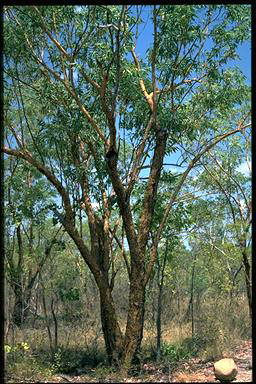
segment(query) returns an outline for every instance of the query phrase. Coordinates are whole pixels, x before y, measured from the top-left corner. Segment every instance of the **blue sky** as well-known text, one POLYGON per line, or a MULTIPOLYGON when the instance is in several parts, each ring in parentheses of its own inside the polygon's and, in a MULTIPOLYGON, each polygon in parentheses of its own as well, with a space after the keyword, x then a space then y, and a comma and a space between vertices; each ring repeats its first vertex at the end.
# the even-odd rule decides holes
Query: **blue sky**
MULTIPOLYGON (((153 25, 149 17, 146 24, 142 24, 139 28, 139 37, 136 48, 136 52, 142 57, 145 55, 147 49, 152 45, 153 41, 153 25)), ((238 53, 241 59, 242 60, 236 60, 229 64, 233 66, 238 65, 245 75, 249 85, 251 82, 251 42, 246 42, 241 45, 238 50, 238 53)), ((146 21, 148 12, 145 8, 142 14, 146 21)))

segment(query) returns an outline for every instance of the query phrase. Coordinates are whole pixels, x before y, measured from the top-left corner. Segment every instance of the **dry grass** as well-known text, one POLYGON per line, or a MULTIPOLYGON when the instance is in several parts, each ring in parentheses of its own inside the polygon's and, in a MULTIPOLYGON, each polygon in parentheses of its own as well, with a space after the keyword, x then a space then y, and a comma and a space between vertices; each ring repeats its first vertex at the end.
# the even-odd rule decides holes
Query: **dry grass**
POLYGON ((169 343, 180 343, 186 338, 191 336, 191 325, 192 324, 188 323, 177 325, 173 320, 170 324, 163 329, 162 338, 164 342, 169 343))
MULTIPOLYGON (((30 328, 16 329, 9 335, 7 344, 14 346, 21 342, 25 342, 30 346, 29 351, 18 351, 7 356, 7 368, 8 378, 13 381, 18 381, 28 379, 32 381, 42 381, 48 379, 59 372, 74 374, 82 374, 91 370, 94 377, 104 376, 109 369, 106 363, 104 341, 99 321, 89 322, 85 320, 75 324, 66 324, 60 319, 58 337, 60 350, 56 357, 56 361, 52 362, 50 352, 48 335, 43 323, 41 328, 35 329, 30 328)), ((250 337, 251 324, 248 315, 246 299, 238 298, 228 312, 225 302, 219 302, 218 312, 216 313, 216 303, 208 301, 202 304, 201 312, 197 314, 197 319, 195 331, 201 346, 200 357, 206 359, 225 354, 226 350, 237 344, 242 340, 250 337)), ((191 323, 181 323, 173 320, 163 325, 162 338, 163 345, 181 345, 186 340, 191 341, 191 323)), ((144 336, 142 347, 144 360, 151 361, 156 345, 156 333, 154 324, 145 320, 144 336)), ((125 331, 126 322, 122 320, 121 327, 125 331)), ((180 377, 180 381, 186 382, 186 378, 180 377)))

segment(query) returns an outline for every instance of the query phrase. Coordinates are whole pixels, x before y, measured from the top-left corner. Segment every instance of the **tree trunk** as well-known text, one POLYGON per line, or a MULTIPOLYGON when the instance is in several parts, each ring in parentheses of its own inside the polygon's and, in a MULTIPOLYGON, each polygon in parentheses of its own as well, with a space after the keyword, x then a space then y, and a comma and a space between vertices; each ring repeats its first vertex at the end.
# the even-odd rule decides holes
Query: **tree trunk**
POLYGON ((13 320, 14 324, 18 326, 18 327, 22 325, 23 321, 23 305, 22 290, 20 286, 16 283, 16 285, 14 289, 15 299, 13 313, 13 320))
POLYGON ((140 353, 141 344, 143 336, 144 315, 145 303, 145 285, 143 281, 143 273, 139 270, 137 266, 132 268, 131 275, 130 285, 129 300, 129 310, 127 320, 126 331, 125 336, 123 357, 122 361, 125 369, 129 369, 132 364, 136 370, 139 367, 141 358, 140 353))
POLYGON ((55 313, 54 304, 54 300, 52 297, 51 304, 51 311, 54 323, 54 350, 57 351, 58 347, 58 323, 57 318, 55 313))
POLYGON ((195 252, 193 256, 192 267, 191 285, 191 296, 190 300, 191 306, 191 321, 192 335, 192 339, 194 336, 194 289, 195 271, 196 254, 195 252))
POLYGON ((51 330, 50 326, 50 322, 48 317, 47 310, 45 294, 45 288, 42 280, 41 279, 42 295, 42 300, 44 315, 44 319, 48 334, 50 350, 51 352, 51 356, 52 364, 54 361, 54 353, 56 352, 54 349, 53 343, 51 330))
POLYGON ((111 291, 111 290, 106 278, 102 279, 103 278, 95 280, 99 288, 100 296, 101 320, 105 344, 108 360, 110 365, 119 365, 122 356, 123 346, 123 336, 117 320, 116 312, 111 291))
POLYGON ((157 276, 158 294, 157 315, 156 327, 157 331, 157 347, 156 360, 159 361, 161 357, 161 342, 162 324, 161 319, 162 321, 162 309, 163 289, 164 283, 165 269, 167 260, 168 250, 168 238, 167 236, 166 240, 164 256, 162 263, 162 266, 159 259, 159 255, 157 251, 157 276))
POLYGON ((13 321, 15 325, 20 326, 23 322, 24 297, 23 296, 24 293, 23 288, 23 269, 24 265, 23 248, 23 244, 21 230, 21 224, 19 224, 16 231, 17 232, 18 250, 18 264, 16 270, 13 286, 15 298, 15 300, 13 312, 13 321))
POLYGON ((247 296, 248 303, 249 309, 249 313, 252 320, 252 302, 251 283, 251 277, 250 266, 247 255, 246 250, 245 248, 242 252, 243 260, 243 264, 245 272, 245 277, 247 296))
POLYGON ((159 361, 161 356, 161 331, 162 325, 161 327, 162 311, 162 303, 163 289, 163 285, 161 284, 159 284, 158 300, 157 309, 157 318, 156 322, 157 334, 157 346, 156 357, 156 361, 159 361))

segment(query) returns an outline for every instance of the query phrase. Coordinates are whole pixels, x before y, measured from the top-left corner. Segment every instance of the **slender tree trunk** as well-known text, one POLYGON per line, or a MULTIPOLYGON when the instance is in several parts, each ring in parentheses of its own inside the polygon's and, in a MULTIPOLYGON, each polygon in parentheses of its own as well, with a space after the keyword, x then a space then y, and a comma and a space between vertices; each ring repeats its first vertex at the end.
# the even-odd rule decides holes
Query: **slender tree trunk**
POLYGON ((191 319, 192 335, 192 339, 194 336, 194 284, 195 274, 195 270, 196 254, 194 254, 193 259, 192 271, 191 282, 191 300, 190 298, 191 306, 191 319))
POLYGON ((10 302, 9 285, 6 277, 5 275, 4 282, 4 287, 5 291, 4 298, 4 338, 6 345, 7 343, 7 339, 9 331, 10 323, 10 314, 9 312, 10 302))
POLYGON ((246 288, 248 304, 249 308, 249 313, 252 320, 252 301, 251 282, 251 278, 250 263, 249 263, 246 251, 246 249, 245 248, 242 252, 243 260, 243 264, 245 272, 245 276, 246 288))
POLYGON ((54 323, 54 350, 57 351, 58 345, 58 323, 57 318, 55 313, 54 304, 54 300, 52 297, 51 304, 51 311, 54 323))
POLYGON ((54 360, 54 348, 53 344, 52 335, 50 327, 50 322, 48 317, 46 303, 45 294, 45 290, 43 282, 41 280, 42 294, 42 298, 43 308, 45 320, 45 322, 48 334, 50 348, 51 354, 52 363, 54 360))
MULTIPOLYGON (((18 252, 18 263, 13 281, 12 285, 14 290, 15 298, 15 302, 14 306, 13 315, 14 323, 18 326, 24 323, 29 313, 31 297, 33 288, 38 275, 41 269, 48 258, 60 229, 57 231, 52 239, 50 244, 45 250, 45 254, 44 258, 40 262, 33 274, 31 269, 26 283, 24 280, 24 271, 23 273, 24 266, 23 243, 21 229, 21 223, 17 228, 18 252)), ((31 221, 30 227, 29 248, 29 253, 31 257, 33 253, 33 222, 31 221)))
POLYGON ((157 327, 157 346, 156 357, 156 361, 159 361, 161 356, 161 328, 162 308, 162 297, 163 291, 163 287, 162 283, 159 287, 158 297, 157 312, 156 329, 157 327))
MULTIPOLYGON (((37 275, 35 277, 32 277, 32 270, 30 269, 27 281, 27 286, 25 283, 24 286, 24 304, 23 319, 24 323, 29 313, 32 290, 34 283, 35 279, 37 275)), ((34 241, 33 228, 33 219, 31 219, 29 229, 29 243, 28 247, 29 257, 32 257, 33 253, 33 245, 34 241)), ((32 179, 30 177, 29 179, 29 185, 27 185, 31 188, 32 179)), ((33 213, 32 212, 33 208, 31 205, 31 217, 33 213)))
POLYGON ((16 271, 16 275, 13 284, 15 299, 14 307, 13 312, 13 320, 15 325, 20 326, 23 322, 24 297, 23 296, 23 268, 24 264, 23 251, 23 244, 21 230, 21 224, 19 224, 17 228, 18 251, 18 263, 16 271))
POLYGON ((164 277, 165 269, 167 260, 168 250, 168 238, 167 236, 164 255, 164 257, 161 264, 159 258, 159 254, 157 254, 157 273, 158 295, 157 316, 156 329, 157 327, 157 351, 156 360, 159 361, 161 356, 161 343, 162 323, 161 324, 162 316, 162 299, 163 295, 164 277))
POLYGON ((243 267, 243 262, 240 266, 231 277, 232 281, 232 286, 230 292, 230 306, 232 303, 232 301, 234 293, 236 283, 236 279, 239 273, 243 267))
POLYGON ((36 286, 35 301, 35 307, 33 315, 32 329, 33 328, 35 327, 35 322, 38 316, 38 307, 39 293, 37 288, 36 286))

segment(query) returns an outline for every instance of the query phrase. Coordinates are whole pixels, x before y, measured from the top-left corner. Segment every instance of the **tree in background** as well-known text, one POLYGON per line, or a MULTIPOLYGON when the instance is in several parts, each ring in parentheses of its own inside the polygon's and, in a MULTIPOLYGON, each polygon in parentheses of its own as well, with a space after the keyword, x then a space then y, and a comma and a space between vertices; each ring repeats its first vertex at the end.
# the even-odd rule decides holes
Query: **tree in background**
POLYGON ((215 200, 222 208, 224 215, 224 219, 227 224, 224 226, 222 221, 222 234, 219 240, 219 244, 215 244, 214 237, 211 236, 211 231, 206 231, 209 237, 209 241, 217 250, 223 254, 226 260, 228 269, 233 280, 233 285, 237 274, 241 270, 240 266, 241 264, 244 270, 247 296, 250 316, 252 316, 251 277, 251 254, 250 250, 251 238, 251 223, 252 219, 251 204, 251 166, 250 154, 248 151, 250 144, 250 139, 245 133, 243 144, 234 137, 227 142, 220 150, 216 150, 207 157, 203 163, 204 170, 197 179, 196 184, 202 188, 210 194, 213 194, 215 200), (231 271, 228 262, 226 251, 223 245, 227 243, 229 247, 233 248, 232 252, 237 253, 236 250, 240 250, 240 265, 235 270, 231 271), (242 164, 246 164, 248 168, 248 175, 240 172, 238 167, 242 164))
POLYGON ((23 164, 18 158, 11 158, 6 160, 5 175, 5 195, 6 211, 5 209, 7 228, 5 248, 6 250, 6 267, 7 277, 13 290, 15 297, 13 312, 13 318, 14 324, 19 325, 23 324, 30 310, 30 302, 32 290, 39 272, 49 256, 50 251, 56 240, 59 230, 53 235, 49 246, 42 250, 42 241, 44 229, 44 223, 47 217, 47 209, 46 204, 52 203, 55 196, 55 192, 47 187, 47 183, 40 173, 30 166, 23 164))

